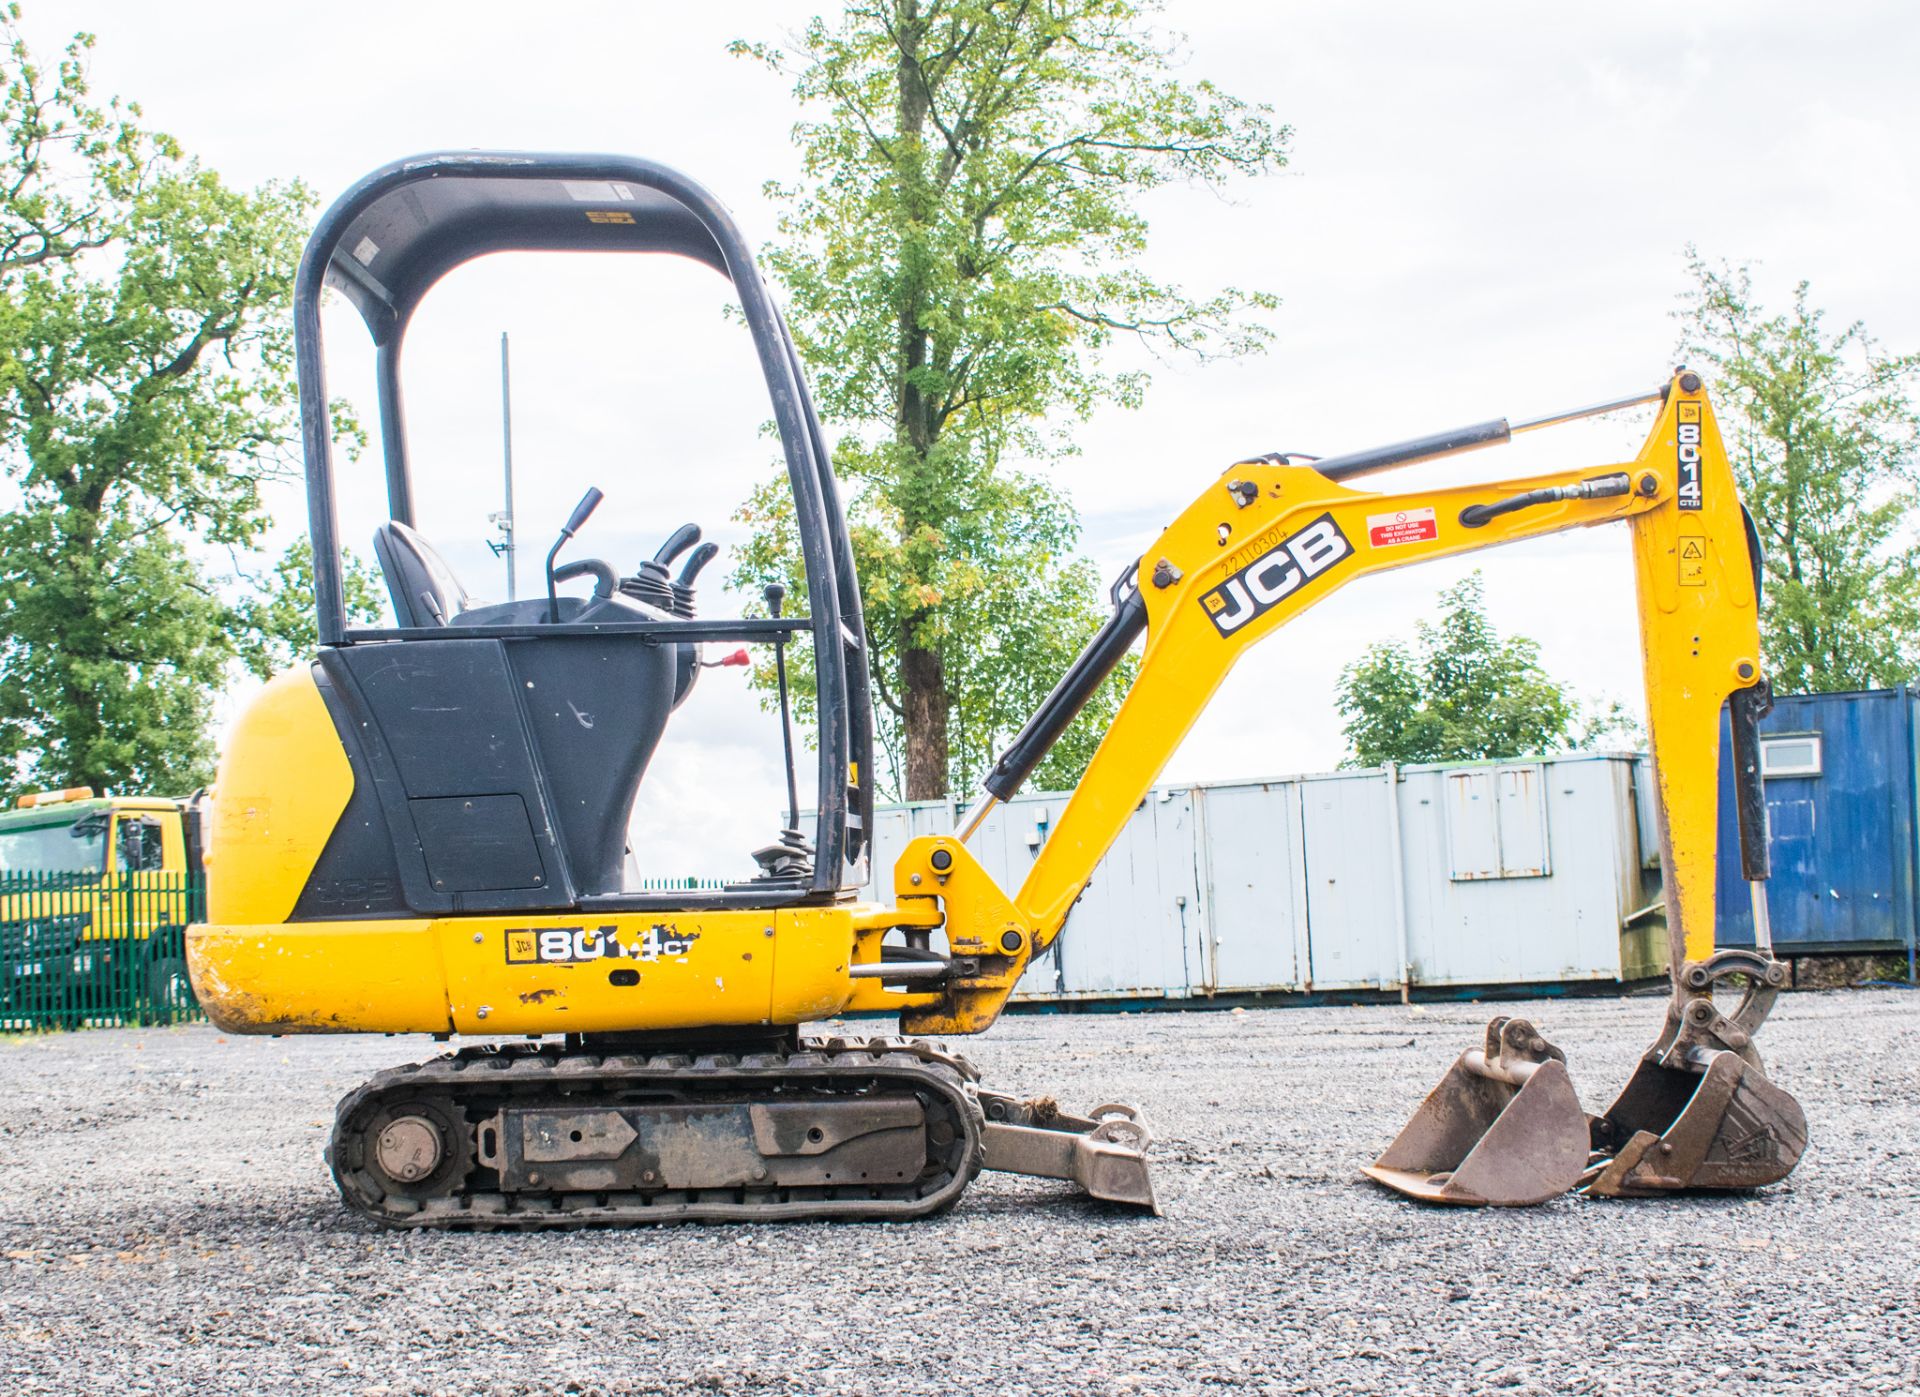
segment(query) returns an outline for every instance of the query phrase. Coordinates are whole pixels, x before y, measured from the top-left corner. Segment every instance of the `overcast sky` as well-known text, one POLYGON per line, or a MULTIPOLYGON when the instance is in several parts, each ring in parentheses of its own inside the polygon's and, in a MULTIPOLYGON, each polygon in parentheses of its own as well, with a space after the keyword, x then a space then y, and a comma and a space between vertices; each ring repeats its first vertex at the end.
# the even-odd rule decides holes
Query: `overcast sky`
MULTIPOLYGON (((1237 365, 1161 368, 1143 410, 1106 412, 1078 432, 1083 454, 1056 469, 1083 511, 1087 550, 1110 576, 1234 458, 1269 448, 1333 453, 1495 416, 1528 416, 1655 386, 1671 367, 1685 248, 1756 263, 1761 290, 1777 302, 1803 277, 1838 323, 1860 317, 1891 349, 1920 349, 1920 295, 1912 269, 1920 207, 1920 20, 1910 4, 1262 4, 1182 0, 1166 21, 1187 35, 1185 73, 1266 103, 1295 130, 1290 168, 1222 199, 1182 188, 1153 196, 1151 270, 1201 291, 1229 283, 1279 294, 1272 352, 1237 365)), ((757 244, 775 231, 762 183, 796 174, 786 82, 724 52, 730 38, 778 39, 816 10, 805 5, 403 3, 369 11, 209 0, 171 7, 130 0, 32 0, 27 24, 44 56, 72 28, 96 31, 95 87, 143 102, 148 119, 238 184, 298 176, 329 201, 360 175, 397 156, 450 147, 620 151, 675 164, 718 193, 757 244)), ((741 331, 721 321, 724 286, 707 271, 650 260, 523 258, 469 266, 430 296, 408 342, 407 381, 422 523, 479 597, 504 596, 504 571, 483 546, 499 491, 498 335, 513 335, 522 592, 537 587, 538 556, 586 484, 609 496, 579 545, 627 567, 677 524, 695 518, 726 543, 732 509, 773 458, 757 429, 767 404, 741 331)), ((1497 624, 1539 639, 1547 667, 1584 691, 1641 705, 1626 532, 1602 529, 1368 579, 1324 602, 1246 659, 1166 772, 1175 781, 1325 769, 1344 752, 1331 696, 1339 669, 1371 642, 1408 632, 1439 590, 1478 565, 1497 624)), ((715 670, 676 717, 644 793, 636 844, 651 872, 738 871, 744 849, 772 835, 779 802, 778 735, 732 670, 715 670)), ((1598 423, 1378 479, 1381 490, 1619 459, 1637 448, 1645 418, 1598 423)), ((370 403, 370 362, 349 312, 328 321, 334 391, 370 403)), ((364 551, 382 499, 371 459, 343 481, 346 532, 364 551)), ((304 527, 298 492, 275 497, 285 538, 304 527)), ((709 612, 735 607, 711 586, 709 612)))

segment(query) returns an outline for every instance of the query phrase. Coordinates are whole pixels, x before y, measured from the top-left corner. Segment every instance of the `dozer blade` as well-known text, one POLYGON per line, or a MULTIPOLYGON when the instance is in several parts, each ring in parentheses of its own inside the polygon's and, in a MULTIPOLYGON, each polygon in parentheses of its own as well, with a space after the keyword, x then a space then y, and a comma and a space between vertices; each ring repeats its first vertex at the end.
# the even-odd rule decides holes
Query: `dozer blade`
POLYGON ((1795 1097, 1768 1079, 1752 1040, 1785 980, 1784 966, 1752 951, 1732 950, 1684 967, 1663 1033, 1646 1054, 1612 1108, 1589 1121, 1593 1161, 1580 1182, 1583 1193, 1606 1197, 1642 1197, 1691 1189, 1732 1190, 1757 1188, 1783 1180, 1795 1167, 1807 1144, 1806 1118, 1795 1097), (1712 991, 1736 977, 1744 980, 1744 996, 1730 1015, 1719 1012, 1712 991))
POLYGON ((1588 1159, 1588 1128, 1561 1054, 1526 1020, 1502 1016, 1489 1022, 1484 1047, 1463 1053, 1390 1146, 1364 1173, 1384 1186, 1422 1202, 1472 1206, 1530 1206, 1554 1198, 1575 1186, 1588 1159))
POLYGON ((1152 1137, 1138 1111, 1118 1104, 1101 1105, 1084 1117, 1065 1114, 1049 1099, 1024 1100, 983 1090, 978 1093, 987 1118, 984 1131, 985 1169, 1075 1182, 1092 1198, 1140 1207, 1160 1215, 1145 1154, 1152 1137))

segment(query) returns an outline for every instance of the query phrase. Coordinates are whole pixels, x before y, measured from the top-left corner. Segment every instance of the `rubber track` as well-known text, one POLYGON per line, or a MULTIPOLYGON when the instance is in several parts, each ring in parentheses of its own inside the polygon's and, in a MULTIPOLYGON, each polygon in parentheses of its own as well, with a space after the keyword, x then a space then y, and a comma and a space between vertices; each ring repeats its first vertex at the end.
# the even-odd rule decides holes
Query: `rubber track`
POLYGON ((966 1060, 925 1039, 804 1039, 790 1052, 646 1055, 561 1050, 532 1044, 489 1045, 383 1071, 341 1100, 326 1155, 344 1202, 358 1214, 392 1228, 553 1229, 691 1221, 888 1220, 923 1216, 949 1209, 982 1167, 984 1116, 976 1091, 978 1074, 966 1060), (852 1094, 877 1082, 890 1082, 945 1107, 956 1137, 948 1147, 927 1143, 928 1159, 946 1166, 940 1175, 905 1184, 597 1193, 498 1191, 491 1170, 472 1162, 463 1180, 440 1180, 440 1192, 423 1197, 400 1192, 363 1164, 371 1148, 364 1131, 384 1105, 423 1101, 439 1105, 456 1123, 509 1106, 579 1108, 618 1103, 621 1091, 667 1087, 722 1101, 775 1100, 788 1086, 836 1085, 852 1094))

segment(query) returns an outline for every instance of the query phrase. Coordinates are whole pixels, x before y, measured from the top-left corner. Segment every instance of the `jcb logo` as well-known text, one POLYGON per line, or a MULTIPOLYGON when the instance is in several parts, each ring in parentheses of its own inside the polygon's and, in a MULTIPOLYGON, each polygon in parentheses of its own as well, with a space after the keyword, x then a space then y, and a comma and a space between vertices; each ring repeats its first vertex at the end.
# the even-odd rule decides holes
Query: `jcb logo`
POLYGON ((1677 410, 1677 507, 1682 510, 1699 511, 1703 504, 1702 471, 1702 408, 1698 402, 1681 402, 1677 410))
POLYGON ((1329 512, 1318 517, 1241 568, 1224 583, 1201 596, 1201 604, 1223 637, 1237 630, 1353 554, 1353 548, 1329 512))

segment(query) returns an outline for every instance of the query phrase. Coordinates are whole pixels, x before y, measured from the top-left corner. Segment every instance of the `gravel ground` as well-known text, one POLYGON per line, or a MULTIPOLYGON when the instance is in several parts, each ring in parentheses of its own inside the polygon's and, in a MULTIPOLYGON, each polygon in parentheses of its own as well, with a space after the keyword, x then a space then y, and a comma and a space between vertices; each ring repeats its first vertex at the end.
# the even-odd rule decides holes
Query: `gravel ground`
MULTIPOLYGON (((1920 1391, 1920 993, 1869 990, 1784 997, 1762 1039, 1779 1078, 1806 1104, 1814 1143, 1793 1180, 1756 1196, 1606 1203, 1566 1199, 1521 1212, 1422 1209, 1355 1178, 1489 1013, 1484 1006, 1325 1008, 1149 1015, 1013 1016, 967 1047, 993 1085, 1086 1106, 1108 1097, 1140 1103, 1160 1133, 1155 1159, 1166 1218, 1147 1219, 1067 1196, 1057 1185, 985 1175, 948 1217, 905 1225, 704 1226, 534 1236, 385 1234, 342 1213, 319 1156, 334 1100, 378 1067, 435 1051, 425 1040, 234 1039, 208 1028, 80 1033, 0 1042, 9 1089, 0 1105, 0 1357, 5 1391, 817 1393, 1651 1393, 1920 1391)), ((1623 1081, 1660 1016, 1657 999, 1559 1001, 1524 1007, 1568 1054, 1590 1107, 1623 1081)))

